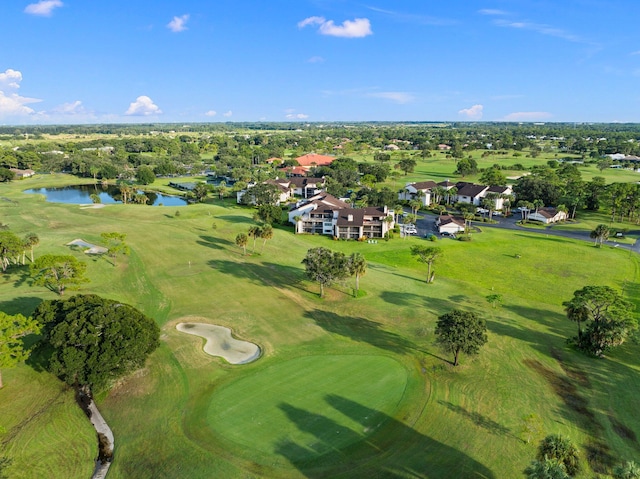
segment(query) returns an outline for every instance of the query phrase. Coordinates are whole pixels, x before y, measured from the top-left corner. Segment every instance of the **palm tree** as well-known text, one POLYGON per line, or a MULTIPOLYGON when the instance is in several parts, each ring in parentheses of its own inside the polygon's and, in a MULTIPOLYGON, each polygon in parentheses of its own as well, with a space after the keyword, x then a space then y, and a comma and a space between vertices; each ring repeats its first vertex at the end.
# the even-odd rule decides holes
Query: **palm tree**
POLYGON ((223 181, 217 186, 216 191, 220 200, 223 200, 227 193, 228 193, 229 189, 224 181, 223 181))
POLYGON ((300 224, 302 220, 302 216, 298 215, 297 215, 293 217, 293 218, 295 222, 295 233, 300 233, 300 224))
POLYGON ((608 226, 604 224, 600 224, 590 233, 590 237, 595 240, 595 246, 602 246, 603 242, 607 240, 610 234, 610 230, 608 226))
MULTIPOLYGON (((30 248, 31 257, 31 261, 33 264, 34 260, 34 256, 33 251, 34 247, 38 245, 39 243, 39 237, 34 233, 29 233, 24 237, 24 242, 26 247, 30 248)), ((23 265, 24 263, 24 256, 23 258, 23 265)))
POLYGON ((640 466, 633 461, 628 461, 625 463, 617 466, 614 469, 613 475, 615 479, 636 479, 640 478, 640 466))
POLYGON ((367 265, 366 261, 364 257, 361 253, 356 253, 352 254, 349 258, 348 266, 351 275, 355 275, 355 287, 354 296, 357 297, 359 290, 359 280, 360 276, 364 275, 366 271, 367 265))
POLYGON ((569 476, 574 476, 580 471, 579 453, 576 447, 569 438, 561 436, 556 434, 552 434, 544 438, 541 442, 538 448, 538 452, 536 457, 537 461, 554 460, 562 465, 569 476))
POLYGON ((535 199, 533 202, 533 207, 535 208, 535 212, 538 213, 538 210, 542 207, 544 206, 544 201, 540 199, 535 199))
POLYGON ((397 204, 393 207, 396 217, 396 223, 400 223, 400 218, 404 212, 404 206, 401 204, 397 204))
POLYGON ((416 215, 422 205, 421 201, 419 200, 414 200, 416 199, 409 201, 409 205, 412 210, 412 214, 416 215))
POLYGON ((265 224, 263 228, 261 229, 260 234, 260 238, 263 239, 263 244, 261 250, 261 255, 263 251, 267 241, 268 240, 273 238, 273 229, 271 225, 269 224, 265 224))
POLYGON ((476 216, 472 213, 466 213, 464 214, 465 226, 465 233, 469 233, 471 226, 471 222, 475 217, 476 216))
POLYGON ((252 253, 255 252, 256 241, 259 236, 260 236, 262 231, 260 227, 256 225, 252 225, 254 226, 250 226, 248 232, 248 236, 253 237, 253 248, 252 253))
POLYGON ((524 471, 527 479, 570 479, 562 463, 554 459, 545 458, 542 460, 534 460, 524 471))
POLYGON ((457 187, 454 186, 448 189, 446 194, 447 196, 447 203, 450 204, 453 202, 453 198, 457 196, 458 191, 457 187))
POLYGON ((246 248, 248 241, 248 236, 244 233, 239 233, 236 237, 235 242, 239 247, 243 248, 243 254, 246 255, 246 248))
POLYGON ((434 203, 439 204, 443 201, 447 191, 444 187, 440 186, 436 186, 438 187, 433 188, 432 192, 434 200, 434 203))
POLYGON ((411 247, 411 255, 416 256, 418 261, 427 264, 428 268, 427 278, 426 283, 432 283, 434 279, 435 274, 432 274, 432 267, 437 257, 441 256, 442 249, 438 247, 428 247, 416 245, 411 247))

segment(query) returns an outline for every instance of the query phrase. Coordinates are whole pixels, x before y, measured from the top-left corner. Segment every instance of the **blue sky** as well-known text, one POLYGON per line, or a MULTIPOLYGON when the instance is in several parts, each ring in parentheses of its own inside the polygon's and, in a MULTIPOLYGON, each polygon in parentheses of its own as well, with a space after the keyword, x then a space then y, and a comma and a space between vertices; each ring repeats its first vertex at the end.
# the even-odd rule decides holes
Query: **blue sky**
POLYGON ((267 121, 546 121, 640 122, 640 3, 636 0, 360 0, 270 0, 151 0, 4 0, 0 9, 0 124, 142 122, 267 121))

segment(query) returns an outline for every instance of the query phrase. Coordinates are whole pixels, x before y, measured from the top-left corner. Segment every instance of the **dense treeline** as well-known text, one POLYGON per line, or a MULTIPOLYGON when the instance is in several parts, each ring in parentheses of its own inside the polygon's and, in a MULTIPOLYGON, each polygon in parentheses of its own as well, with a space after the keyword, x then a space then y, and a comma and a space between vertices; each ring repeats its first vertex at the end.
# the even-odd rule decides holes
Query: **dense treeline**
MULTIPOLYGON (((250 182, 260 182, 281 174, 276 167, 294 164, 293 158, 311 152, 340 156, 330 167, 318 167, 312 174, 326 177, 329 192, 338 196, 347 196, 361 206, 392 204, 397 193, 389 188, 378 186, 390 176, 413 171, 417 159, 431 157, 446 145, 446 156, 457 160, 457 169, 451 171, 463 176, 477 173, 477 164, 470 154, 481 149, 483 157, 499 158, 500 154, 535 157, 544 152, 583 158, 609 166, 604 155, 614 153, 640 156, 640 124, 561 124, 465 123, 338 123, 319 124, 281 123, 205 123, 184 125, 170 124, 124 125, 76 125, 0 127, 0 141, 8 140, 19 147, 0 144, 0 168, 4 173, 9 168, 32 169, 43 172, 64 172, 97 180, 133 180, 139 172, 168 176, 213 171, 236 182, 236 191, 250 182), (366 163, 354 161, 351 157, 364 155, 376 161, 366 163), (396 150, 392 157, 385 149, 396 150)), ((612 202, 613 214, 635 219, 638 209, 636 188, 606 187, 598 177, 588 182, 581 180, 579 170, 571 164, 552 161, 548 166, 534 167, 531 175, 518 181, 514 188, 518 199, 530 203, 537 201, 549 206, 564 205, 574 213, 579 207, 597 211, 603 201, 612 202)), ((525 170, 516 163, 512 169, 525 170)), ((501 166, 496 162, 495 174, 501 166)), ((491 185, 499 180, 491 177, 491 185)))

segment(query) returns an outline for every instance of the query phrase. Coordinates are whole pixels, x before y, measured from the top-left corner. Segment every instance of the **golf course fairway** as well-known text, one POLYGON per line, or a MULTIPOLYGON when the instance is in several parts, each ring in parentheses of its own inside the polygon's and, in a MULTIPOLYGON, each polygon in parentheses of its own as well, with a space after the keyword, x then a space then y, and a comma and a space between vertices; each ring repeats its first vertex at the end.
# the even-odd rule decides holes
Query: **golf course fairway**
POLYGON ((215 436, 234 443, 244 450, 257 450, 269 457, 285 443, 295 443, 294 455, 289 460, 302 461, 313 459, 363 440, 383 425, 386 419, 393 416, 403 397, 407 381, 407 371, 403 365, 388 356, 376 355, 322 355, 291 359, 254 372, 231 383, 213 393, 206 419, 215 436))

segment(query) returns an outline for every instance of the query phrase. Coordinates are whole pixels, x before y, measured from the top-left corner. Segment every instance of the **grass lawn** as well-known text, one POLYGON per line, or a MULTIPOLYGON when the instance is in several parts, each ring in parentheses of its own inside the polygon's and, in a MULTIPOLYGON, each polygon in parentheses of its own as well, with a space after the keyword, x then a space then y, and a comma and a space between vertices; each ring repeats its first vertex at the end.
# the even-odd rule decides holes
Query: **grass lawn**
MULTIPOLYGON (((32 231, 41 237, 35 253, 72 254, 87 262, 91 282, 80 290, 128 302, 154 318, 162 328, 161 346, 150 358, 145 368, 123 379, 96 399, 116 438, 115 458, 109 478, 385 478, 517 478, 535 454, 535 442, 547 433, 567 434, 580 448, 585 479, 608 469, 618 460, 637 458, 640 429, 636 398, 640 395, 640 346, 630 342, 598 361, 567 348, 566 339, 575 334, 575 325, 566 319, 561 305, 578 289, 590 284, 609 285, 624 291, 629 299, 640 305, 638 257, 625 251, 530 232, 486 228, 469 242, 438 240, 444 252, 435 265, 436 281, 425 284, 426 269, 409 253, 410 245, 425 243, 423 238, 396 239, 375 244, 332 240, 321 236, 293 235, 291 227, 276 227, 273 239, 244 257, 234 238, 253 224, 251 209, 216 201, 179 208, 132 205, 111 205, 98 210, 46 203, 41 197, 21 194, 23 189, 78 181, 63 175, 48 175, 4 185, 1 195, 18 203, 0 202, 1 220, 20 236, 32 231), (477 357, 464 357, 456 369, 434 344, 435 319, 454 308, 478 311, 487 321, 490 341, 477 357), (368 263, 359 298, 352 298, 353 279, 327 289, 325 299, 318 298, 319 286, 305 280, 301 260, 309 248, 319 246, 364 255, 368 263), (174 325, 194 316, 231 328, 236 336, 259 345, 264 355, 255 363, 235 366, 203 353, 200 340, 178 332, 174 325), (103 258, 90 258, 63 245, 76 237, 100 244, 100 232, 124 232, 133 253, 115 265, 103 258), (541 430, 528 445, 523 439, 524 417, 534 414, 541 430), (484 298, 493 292, 503 295, 503 307, 493 309, 484 298)), ((14 462, 9 477, 25 477, 24 466, 34 462, 51 477, 88 477, 96 449, 94 433, 58 380, 28 364, 4 372, 6 387, 0 391, 0 424, 8 431, 0 438, 14 462)), ((42 299, 56 298, 50 291, 31 287, 23 269, 14 269, 0 278, 0 305, 4 311, 30 313, 42 299)))

